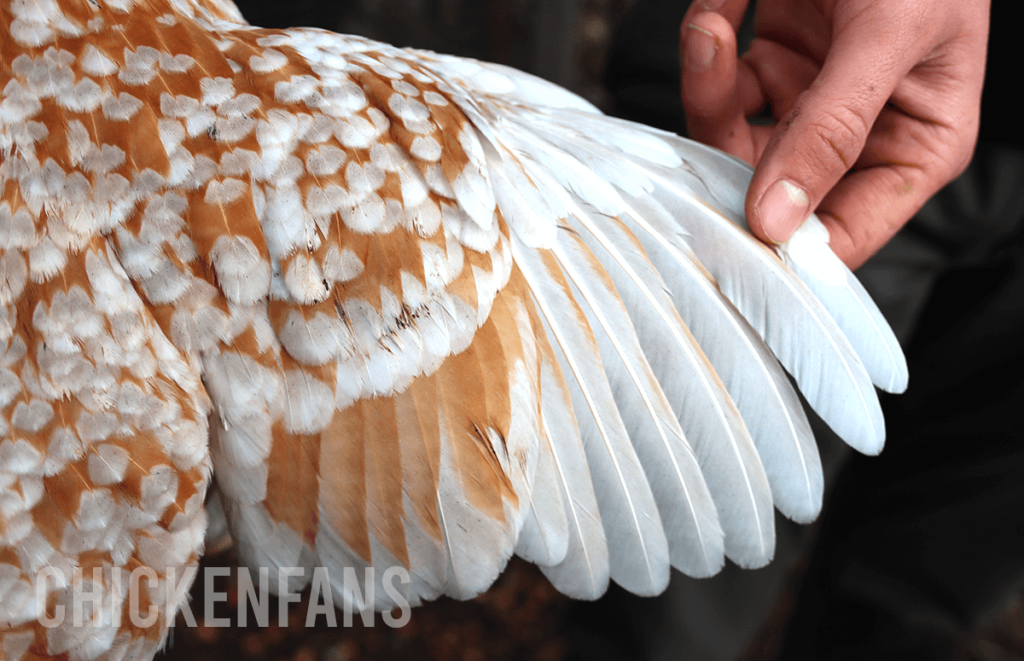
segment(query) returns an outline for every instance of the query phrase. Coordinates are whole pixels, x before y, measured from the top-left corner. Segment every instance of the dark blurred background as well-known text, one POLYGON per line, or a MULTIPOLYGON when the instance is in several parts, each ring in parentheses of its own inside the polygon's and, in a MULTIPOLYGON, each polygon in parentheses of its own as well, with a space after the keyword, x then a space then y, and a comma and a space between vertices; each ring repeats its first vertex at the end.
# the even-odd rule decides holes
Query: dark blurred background
POLYGON ((536 74, 577 92, 603 108, 610 102, 601 82, 605 59, 615 28, 636 0, 295 0, 283 3, 264 0, 248 0, 237 4, 251 24, 272 27, 313 26, 384 41, 394 45, 427 49, 505 64, 536 74))
MULTIPOLYGON (((697 581, 675 574, 668 592, 657 599, 639 599, 615 588, 594 604, 574 604, 555 592, 534 567, 514 560, 492 591, 472 602, 439 601, 416 610, 405 628, 369 627, 304 627, 305 602, 295 607, 288 627, 214 629, 178 627, 165 659, 213 661, 224 659, 335 661, 363 659, 686 659, 694 661, 821 659, 1024 660, 1024 600, 1018 584, 1024 572, 1024 460, 1021 453, 1024 364, 1024 152, 1016 114, 1019 79, 1011 2, 996 2, 979 154, 966 174, 938 195, 902 233, 859 273, 899 333, 911 365, 911 387, 906 396, 885 400, 889 442, 881 458, 851 458, 824 428, 819 435, 829 490, 823 515, 814 526, 796 526, 778 516, 777 561, 754 573, 730 567, 713 579, 697 581)), ((686 134, 679 97, 678 26, 688 3, 676 0, 251 0, 237 3, 251 24, 269 27, 314 26, 389 42, 504 63, 539 75, 575 91, 609 113, 686 134)), ((238 594, 233 579, 222 579, 230 601, 217 607, 217 616, 232 616, 238 594)), ((203 559, 206 566, 235 566, 229 550, 203 559)), ((204 596, 197 585, 192 598, 198 612, 204 596)), ((740 43, 752 35, 749 20, 741 30, 740 43)))

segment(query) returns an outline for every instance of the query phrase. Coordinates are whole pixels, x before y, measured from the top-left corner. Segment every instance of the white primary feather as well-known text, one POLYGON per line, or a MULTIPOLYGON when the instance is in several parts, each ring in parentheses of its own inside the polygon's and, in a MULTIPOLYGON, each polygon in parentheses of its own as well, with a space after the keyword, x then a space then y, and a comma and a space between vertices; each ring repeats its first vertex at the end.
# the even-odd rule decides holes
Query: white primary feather
MULTIPOLYGON (((587 237, 597 255, 607 256, 606 262, 620 267, 609 272, 626 306, 654 372, 673 407, 688 442, 693 448, 716 506, 725 538, 725 555, 743 566, 762 566, 772 558, 774 545, 774 524, 770 488, 748 431, 723 385, 665 293, 665 288, 644 256, 630 249, 630 243, 611 240, 597 225, 594 215, 580 236, 587 237)), ((647 443, 646 439, 638 436, 633 443, 647 443)))
MULTIPOLYGON (((591 217, 572 200, 571 192, 611 214, 629 209, 617 190, 570 154, 554 146, 531 132, 526 121, 522 125, 505 133, 508 147, 530 158, 522 161, 527 174, 542 189, 560 192, 558 206, 570 212, 564 221, 577 228, 581 236, 592 236, 607 252, 602 251, 620 296, 626 296, 632 303, 628 306, 650 361, 658 365, 656 374, 675 406, 687 437, 697 452, 726 534, 725 546, 728 556, 745 566, 763 566, 773 557, 774 527, 770 489, 748 433, 731 400, 661 288, 648 286, 653 272, 647 259, 635 254, 636 265, 607 239, 591 217)), ((706 563, 679 547, 676 565, 700 576, 717 571, 714 533, 699 545, 706 554, 706 563)), ((638 448, 647 444, 644 431, 634 430, 633 441, 638 448)), ((697 516, 698 530, 707 526, 702 516, 697 516)), ((640 455, 653 462, 654 456, 645 452, 640 455)), ((522 231, 514 218, 513 231, 522 231)))
MULTIPOLYGON (((884 424, 871 381, 856 350, 828 311, 842 307, 842 295, 819 301, 771 250, 747 233, 742 201, 751 175, 750 167, 725 153, 645 127, 634 126, 636 131, 673 146, 683 162, 682 167, 670 170, 655 164, 636 163, 641 171, 654 182, 650 195, 668 210, 671 223, 657 229, 667 236, 683 235, 724 293, 770 347, 781 362, 796 379, 809 403, 842 438, 861 451, 876 455, 884 441, 884 424)), ((866 355, 893 356, 884 380, 900 383, 898 346, 881 332, 869 334, 859 329, 876 327, 881 317, 871 300, 841 289, 836 292, 856 301, 856 312, 873 308, 874 314, 837 314, 858 330, 849 334, 865 338, 860 349, 866 355)), ((621 132, 607 126, 608 121, 585 112, 559 119, 561 125, 572 125, 596 142, 618 148, 621 132)), ((820 242, 800 255, 829 253, 827 244, 820 242)), ((847 273, 846 267, 819 256, 818 261, 847 273)))
POLYGON ((828 247, 829 234, 819 219, 812 214, 787 242, 778 247, 779 255, 823 304, 840 327, 863 362, 875 385, 889 393, 901 393, 907 389, 908 371, 905 357, 893 332, 859 281, 828 247))
MULTIPOLYGON (((901 392, 906 388, 907 376, 906 364, 898 344, 884 319, 859 282, 828 248, 828 233, 812 215, 790 240, 778 249, 779 256, 790 266, 799 269, 800 280, 813 292, 847 337, 876 385, 890 392, 901 392)), ((633 126, 634 132, 625 131, 619 126, 591 113, 575 113, 554 119, 563 131, 571 129, 590 140, 563 141, 576 151, 595 151, 589 143, 601 143, 612 156, 624 147, 625 135, 634 133, 633 143, 673 145, 684 163, 682 169, 692 191, 703 191, 707 197, 698 194, 698 199, 704 198, 736 224, 746 230, 743 203, 752 172, 746 164, 722 152, 646 127, 633 126)), ((641 153, 641 178, 645 174, 657 179, 653 172, 645 171, 643 161, 667 167, 673 167, 656 148, 641 153)), ((685 179, 676 172, 669 176, 673 183, 681 183, 685 179)), ((615 172, 612 159, 601 172, 615 172)), ((714 246, 719 252, 723 245, 737 245, 726 240, 714 246)), ((683 220, 684 233, 694 229, 683 220)), ((594 160, 585 160, 588 166, 594 166, 594 160)), ((613 181, 622 180, 624 175, 618 174, 613 181)), ((698 249, 698 256, 706 256, 698 249)))
MULTIPOLYGON (((658 384, 629 322, 629 315, 608 277, 572 232, 563 229, 557 241, 545 240, 545 247, 552 247, 597 340, 606 374, 634 446, 653 490, 667 535, 674 566, 691 575, 706 576, 716 573, 723 563, 722 533, 712 502, 692 449, 687 443, 672 408, 658 384)), ((522 205, 518 195, 497 197, 504 216, 512 220, 515 233, 531 246, 538 233, 542 236, 562 222, 579 225, 573 214, 584 214, 567 190, 549 177, 535 160, 550 155, 537 150, 538 142, 528 139, 522 145, 513 138, 528 135, 526 128, 514 135, 505 132, 511 148, 529 157, 521 163, 506 152, 504 160, 491 159, 492 180, 499 181, 509 172, 535 195, 540 194, 543 204, 522 205)), ((770 555, 771 534, 762 537, 759 524, 753 525, 753 537, 763 539, 762 555, 770 555)), ((670 303, 664 300, 666 313, 673 321, 679 320, 670 303)), ((750 536, 750 530, 733 528, 737 540, 750 536)), ((770 497, 761 509, 770 522, 770 497)), ((607 182, 591 181, 595 189, 608 188, 607 182)), ((760 558, 753 560, 743 557, 744 562, 761 562, 760 558)))
POLYGON ((642 210, 639 216, 627 215, 624 223, 633 230, 658 273, 663 277, 674 302, 736 403, 751 434, 771 485, 774 502, 783 514, 799 522, 810 522, 820 512, 824 483, 817 446, 799 398, 785 373, 764 342, 723 295, 680 235, 663 235, 642 219, 654 217, 668 218, 667 212, 654 200, 629 199, 635 210, 642 210))
MULTIPOLYGON (((789 265, 800 269, 799 280, 818 297, 818 302, 827 310, 853 345, 876 385, 884 389, 899 392, 905 389, 907 379, 905 358, 887 323, 857 279, 828 247, 828 233, 813 214, 802 225, 787 244, 777 247, 778 256, 789 265)), ((687 159, 686 180, 722 213, 738 226, 749 232, 743 208, 746 190, 752 175, 752 169, 740 160, 712 148, 673 136, 666 136, 687 159)))
MULTIPOLYGON (((724 295, 732 302, 796 380, 809 403, 839 436, 856 449, 867 454, 878 454, 884 442, 885 432, 880 406, 869 376, 849 341, 823 306, 771 249, 754 238, 736 223, 725 205, 714 206, 708 201, 713 195, 703 187, 709 184, 702 169, 700 175, 679 176, 678 172, 660 175, 659 199, 680 226, 674 231, 684 233, 698 258, 714 277, 724 295)), ((714 171, 716 177, 732 174, 735 179, 742 175, 736 162, 721 155, 714 171)), ((686 155, 690 152, 690 143, 679 142, 678 149, 686 155)), ((661 228, 670 235, 673 228, 661 228)))
MULTIPOLYGON (((797 395, 770 352, 721 293, 677 232, 668 234, 654 228, 645 218, 660 218, 660 228, 674 227, 673 217, 656 201, 655 181, 645 173, 645 164, 671 165, 680 158, 658 136, 646 136, 642 143, 661 145, 644 152, 644 157, 631 162, 632 167, 622 167, 622 153, 591 140, 565 118, 545 116, 545 122, 523 123, 537 128, 553 146, 571 154, 618 187, 625 211, 621 217, 628 229, 616 221, 593 213, 593 223, 609 234, 608 243, 621 247, 634 243, 634 233, 651 259, 656 259, 657 270, 637 259, 643 270, 651 269, 643 279, 657 281, 662 277, 673 284, 669 289, 688 326, 722 378, 746 422, 765 466, 777 505, 784 514, 803 523, 814 519, 820 509, 823 483, 817 449, 797 395), (547 125, 557 125, 559 130, 551 130, 547 125)), ((620 128, 599 131, 602 141, 623 133, 620 128)), ((625 294, 629 284, 617 281, 621 293, 625 294)), ((590 244, 597 254, 604 254, 592 239, 590 244)), ((623 141, 621 136, 612 143, 616 146, 623 141)))

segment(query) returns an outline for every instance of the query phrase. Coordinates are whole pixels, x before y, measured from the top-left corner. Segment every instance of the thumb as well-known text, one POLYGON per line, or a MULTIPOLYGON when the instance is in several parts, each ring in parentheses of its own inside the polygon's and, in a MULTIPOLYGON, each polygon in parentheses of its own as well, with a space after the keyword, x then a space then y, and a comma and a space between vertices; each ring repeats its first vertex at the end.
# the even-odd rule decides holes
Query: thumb
POLYGON ((901 78, 907 73, 914 46, 901 39, 902 30, 890 19, 869 10, 861 13, 842 30, 837 30, 820 72, 808 90, 802 94, 788 114, 779 121, 758 164, 747 195, 746 208, 749 224, 753 232, 763 239, 775 243, 785 242, 858 159, 874 122, 901 78), (879 18, 886 22, 882 31, 878 28, 879 18))

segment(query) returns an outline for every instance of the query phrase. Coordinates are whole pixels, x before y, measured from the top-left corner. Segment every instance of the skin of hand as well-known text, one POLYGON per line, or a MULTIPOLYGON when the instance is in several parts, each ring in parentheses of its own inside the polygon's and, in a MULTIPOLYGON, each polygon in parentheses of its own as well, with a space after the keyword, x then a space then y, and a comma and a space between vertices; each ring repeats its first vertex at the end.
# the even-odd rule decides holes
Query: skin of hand
POLYGON ((937 191, 963 171, 970 159, 977 139, 989 22, 989 0, 759 0, 755 8, 754 39, 747 53, 738 59, 735 33, 747 8, 747 0, 696 0, 681 25, 682 95, 691 137, 728 152, 756 166, 745 203, 750 229, 763 240, 781 244, 814 210, 830 231, 831 248, 853 269, 882 246, 937 191), (746 118, 758 112, 770 102, 775 126, 752 126, 746 118))

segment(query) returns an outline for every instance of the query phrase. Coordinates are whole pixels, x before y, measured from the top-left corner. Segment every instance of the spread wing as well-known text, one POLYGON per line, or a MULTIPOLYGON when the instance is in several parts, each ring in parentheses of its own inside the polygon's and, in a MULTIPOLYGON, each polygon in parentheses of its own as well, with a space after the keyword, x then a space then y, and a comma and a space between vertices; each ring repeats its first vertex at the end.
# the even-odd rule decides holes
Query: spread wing
MULTIPOLYGON (((413 576, 403 597, 414 603, 445 593, 465 599, 487 588, 513 551, 540 564, 559 588, 574 596, 595 597, 610 578, 639 594, 663 590, 670 564, 699 577, 717 572, 726 556, 745 566, 763 566, 773 554, 773 502, 791 517, 808 522, 820 508, 822 482, 818 454, 786 368, 818 412, 858 449, 877 453, 885 435, 872 381, 897 390, 907 377, 897 345, 812 224, 779 253, 748 236, 738 210, 750 172, 731 159, 664 133, 606 118, 568 92, 509 69, 309 30, 273 32, 242 30, 222 33, 224 55, 239 66, 264 112, 283 113, 262 139, 296 161, 294 172, 268 171, 260 219, 271 269, 269 321, 279 345, 268 350, 286 375, 253 399, 242 383, 272 378, 261 357, 229 343, 204 359, 206 380, 219 415, 236 417, 214 427, 213 450, 235 536, 246 561, 256 565, 343 568, 405 566, 413 576), (356 272, 333 278, 332 254, 346 254, 356 272), (258 434, 243 422, 266 410, 258 434)), ((343 597, 362 605, 363 596, 336 585, 343 597)), ((379 585, 374 606, 393 605, 379 585)))
MULTIPOLYGON (((326 566, 337 598, 380 609, 448 594, 467 599, 488 588, 513 552, 539 564, 558 588, 574 597, 597 598, 611 579, 639 594, 656 594, 667 585, 670 565, 697 577, 716 573, 726 557, 751 568, 771 560, 774 506, 798 521, 812 520, 820 507, 822 479, 816 448, 788 371, 817 412, 857 449, 877 453, 885 435, 872 382, 893 391, 906 386, 906 366, 887 326, 811 220, 786 247, 768 248, 744 231, 741 202, 750 171, 730 158, 666 133, 608 118, 565 90, 513 70, 314 30, 262 30, 224 21, 233 14, 219 2, 193 16, 152 1, 119 14, 85 2, 55 18, 11 8, 2 53, 6 84, 0 100, 0 303, 3 307, 2 409, 0 589, 12 595, 58 553, 67 567, 155 567, 160 578, 194 564, 203 533, 207 438, 227 522, 243 561, 254 567, 301 567, 296 587, 326 566), (375 567, 378 581, 395 565, 409 571, 410 583, 351 592, 342 569, 375 567), (148 539, 165 540, 156 556, 148 539)), ((40 604, 2 599, 19 645, 70 645, 70 628, 33 629, 40 604)), ((109 626, 100 646, 156 645, 166 628, 162 618, 149 629, 109 626)), ((82 586, 73 581, 52 588, 59 598, 82 586)))

